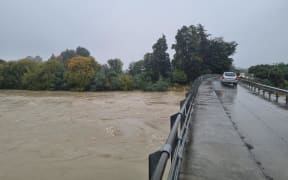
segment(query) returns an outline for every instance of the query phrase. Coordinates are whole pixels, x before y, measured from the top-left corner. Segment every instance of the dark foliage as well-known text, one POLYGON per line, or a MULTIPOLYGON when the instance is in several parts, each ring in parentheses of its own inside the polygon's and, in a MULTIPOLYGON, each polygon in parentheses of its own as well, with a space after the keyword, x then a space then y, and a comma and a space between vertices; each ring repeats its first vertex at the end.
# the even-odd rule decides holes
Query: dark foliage
MULTIPOLYGON (((203 25, 199 25, 183 26, 177 33, 175 37, 176 42, 172 47, 175 51, 174 57, 171 64, 168 52, 168 48, 165 35, 162 35, 152 46, 152 52, 146 53, 142 60, 131 63, 127 72, 123 72, 123 62, 119 59, 109 59, 105 65, 99 65, 86 48, 80 46, 75 49, 68 49, 62 52, 56 57, 53 53, 49 60, 42 62, 41 56, 31 57, 22 60, 7 62, 0 59, 0 88, 15 89, 50 90, 75 90, 79 91, 88 90, 92 91, 117 90, 125 90, 140 89, 150 91, 165 91, 171 83, 176 84, 186 84, 203 74, 208 73, 221 73, 228 70, 232 67, 233 59, 230 57, 235 53, 237 45, 235 42, 226 42, 221 38, 210 38, 203 25)), ((274 79, 276 84, 280 86, 288 75, 284 73, 283 68, 277 68, 268 75, 265 71, 261 72, 255 71, 256 76, 265 79, 274 79)))
POLYGON ((253 74, 256 79, 262 83, 269 85, 275 86, 281 88, 288 88, 288 64, 280 63, 281 64, 276 64, 272 65, 264 64, 253 66, 251 66, 248 70, 249 73, 253 74))

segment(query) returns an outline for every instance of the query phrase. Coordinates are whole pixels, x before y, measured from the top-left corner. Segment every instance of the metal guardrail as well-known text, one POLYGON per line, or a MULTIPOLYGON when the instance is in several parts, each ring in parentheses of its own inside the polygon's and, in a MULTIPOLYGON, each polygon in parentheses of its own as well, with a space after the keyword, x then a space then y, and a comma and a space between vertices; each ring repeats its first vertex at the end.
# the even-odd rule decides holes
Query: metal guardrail
POLYGON ((260 94, 260 91, 261 89, 264 97, 266 92, 268 93, 269 101, 271 101, 271 94, 275 94, 276 100, 274 101, 278 102, 279 96, 282 95, 286 96, 286 104, 288 104, 288 90, 286 90, 270 86, 254 82, 250 80, 246 79, 240 79, 240 81, 248 85, 249 88, 255 92, 258 88, 258 94, 260 94))
POLYGON ((165 144, 163 145, 162 150, 157 151, 149 155, 149 180, 161 180, 165 171, 166 166, 169 158, 171 159, 171 165, 169 171, 168 179, 173 180, 178 179, 179 174, 181 165, 184 148, 187 141, 187 136, 191 121, 192 114, 194 107, 195 99, 200 85, 203 80, 213 76, 214 75, 204 75, 199 77, 194 81, 190 90, 186 95, 185 100, 181 101, 180 106, 180 111, 170 117, 170 132, 167 139, 165 144))

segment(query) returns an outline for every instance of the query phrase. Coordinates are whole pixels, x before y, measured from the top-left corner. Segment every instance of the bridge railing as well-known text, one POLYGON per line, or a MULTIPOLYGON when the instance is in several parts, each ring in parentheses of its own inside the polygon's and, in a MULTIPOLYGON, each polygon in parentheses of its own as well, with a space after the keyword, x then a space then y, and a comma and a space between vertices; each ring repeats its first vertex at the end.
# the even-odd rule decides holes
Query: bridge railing
POLYGON ((280 95, 286 96, 286 104, 288 104, 288 90, 286 90, 270 86, 258 83, 248 79, 241 79, 240 81, 248 85, 249 88, 255 92, 258 90, 258 94, 260 94, 260 91, 261 89, 264 97, 266 92, 268 93, 268 97, 271 102, 271 94, 274 94, 276 98, 275 100, 277 103, 280 95))
POLYGON ((170 117, 170 132, 166 141, 161 150, 155 152, 149 155, 149 179, 154 180, 161 180, 165 171, 166 166, 169 158, 171 161, 171 163, 169 171, 168 178, 170 180, 178 179, 179 174, 181 165, 184 148, 187 141, 188 131, 190 124, 196 96, 200 85, 203 80, 213 76, 214 75, 204 75, 199 77, 194 81, 190 90, 186 95, 186 97, 180 104, 180 111, 170 117))

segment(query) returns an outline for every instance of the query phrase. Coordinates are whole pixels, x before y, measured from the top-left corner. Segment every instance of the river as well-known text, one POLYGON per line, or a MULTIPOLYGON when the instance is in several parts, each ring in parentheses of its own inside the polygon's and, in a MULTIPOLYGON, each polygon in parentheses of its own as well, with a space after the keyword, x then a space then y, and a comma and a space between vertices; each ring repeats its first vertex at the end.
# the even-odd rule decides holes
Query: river
POLYGON ((125 92, 80 92, 54 92, 14 91, 0 90, 0 180, 84 180, 107 179, 148 179, 148 154, 160 148, 169 132, 169 116, 179 110, 179 103, 184 97, 185 92, 141 92, 137 91, 125 92))

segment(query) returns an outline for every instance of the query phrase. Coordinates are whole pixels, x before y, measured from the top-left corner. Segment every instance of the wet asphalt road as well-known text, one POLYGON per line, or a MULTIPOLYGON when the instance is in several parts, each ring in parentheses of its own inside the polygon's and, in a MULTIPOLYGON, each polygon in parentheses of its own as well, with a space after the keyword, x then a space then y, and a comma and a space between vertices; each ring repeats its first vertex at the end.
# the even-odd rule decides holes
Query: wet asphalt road
POLYGON ((211 79, 201 84, 199 91, 195 116, 195 120, 193 124, 193 133, 191 130, 191 139, 186 149, 185 162, 182 167, 180 179, 263 179, 288 180, 288 110, 264 99, 260 96, 255 95, 247 89, 241 86, 236 87, 224 86, 217 80, 211 79))
POLYGON ((219 97, 228 115, 234 123, 243 139, 246 143, 251 145, 250 151, 259 166, 268 178, 278 180, 288 180, 288 111, 285 109, 265 100, 261 96, 257 96, 241 86, 234 90, 230 88, 220 86, 218 81, 214 81, 213 84, 215 91, 224 92, 219 97))

